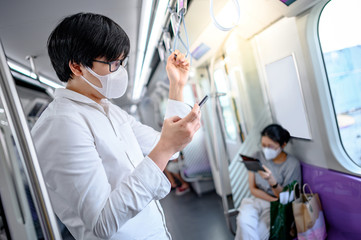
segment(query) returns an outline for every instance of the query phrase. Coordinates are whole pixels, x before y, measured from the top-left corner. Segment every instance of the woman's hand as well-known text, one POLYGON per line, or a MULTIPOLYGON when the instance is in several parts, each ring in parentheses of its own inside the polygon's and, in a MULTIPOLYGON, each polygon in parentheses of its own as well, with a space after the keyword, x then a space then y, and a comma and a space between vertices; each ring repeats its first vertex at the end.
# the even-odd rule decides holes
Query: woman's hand
POLYGON ((177 50, 175 50, 168 58, 166 68, 167 73, 170 83, 171 86, 177 86, 184 87, 187 82, 188 78, 189 70, 190 66, 189 61, 184 57, 186 56, 177 50))
POLYGON ((270 202, 273 202, 278 201, 278 198, 274 197, 271 197, 270 202))
POLYGON ((259 198, 263 199, 270 202, 276 201, 279 199, 275 197, 270 195, 264 191, 260 189, 257 188, 255 181, 255 173, 250 171, 249 172, 249 185, 251 194, 256 197, 259 198))
POLYGON ((272 186, 276 184, 277 182, 274 177, 271 171, 264 165, 262 165, 265 170, 266 171, 258 171, 259 175, 264 179, 268 181, 268 183, 272 186))

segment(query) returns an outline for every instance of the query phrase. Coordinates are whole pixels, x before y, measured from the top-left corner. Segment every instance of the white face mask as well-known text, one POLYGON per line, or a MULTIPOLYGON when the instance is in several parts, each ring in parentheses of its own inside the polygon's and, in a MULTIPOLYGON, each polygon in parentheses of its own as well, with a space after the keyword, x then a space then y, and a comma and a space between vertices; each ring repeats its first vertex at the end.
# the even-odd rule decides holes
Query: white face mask
POLYGON ((264 154, 266 159, 268 160, 272 160, 278 156, 281 152, 281 148, 279 148, 276 150, 269 148, 265 147, 263 148, 262 149, 262 150, 264 154))
POLYGON ((118 70, 109 74, 103 76, 99 75, 93 71, 93 70, 88 67, 86 67, 87 70, 101 82, 102 87, 98 87, 93 84, 87 80, 84 76, 81 76, 86 82, 104 96, 109 99, 122 97, 126 91, 128 84, 128 75, 126 70, 124 67, 120 66, 118 70))

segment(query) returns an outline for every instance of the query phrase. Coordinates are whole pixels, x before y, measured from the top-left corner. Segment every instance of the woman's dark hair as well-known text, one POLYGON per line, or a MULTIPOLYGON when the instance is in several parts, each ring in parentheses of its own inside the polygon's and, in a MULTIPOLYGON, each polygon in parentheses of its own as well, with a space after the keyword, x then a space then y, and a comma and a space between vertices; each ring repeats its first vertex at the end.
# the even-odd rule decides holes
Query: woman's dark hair
POLYGON ((270 124, 272 125, 268 125, 261 133, 261 136, 266 136, 270 138, 272 140, 280 144, 281 148, 285 143, 288 143, 290 139, 290 133, 285 129, 281 126, 277 124, 270 124))
POLYGON ((130 49, 130 42, 128 37, 124 30, 119 25, 109 18, 102 15, 91 13, 78 13, 64 18, 57 26, 50 35, 47 44, 49 57, 58 77, 61 81, 66 82, 72 78, 72 73, 69 67, 69 61, 89 67, 91 68, 94 59, 104 57, 109 61, 117 60, 121 56, 127 57, 130 49))

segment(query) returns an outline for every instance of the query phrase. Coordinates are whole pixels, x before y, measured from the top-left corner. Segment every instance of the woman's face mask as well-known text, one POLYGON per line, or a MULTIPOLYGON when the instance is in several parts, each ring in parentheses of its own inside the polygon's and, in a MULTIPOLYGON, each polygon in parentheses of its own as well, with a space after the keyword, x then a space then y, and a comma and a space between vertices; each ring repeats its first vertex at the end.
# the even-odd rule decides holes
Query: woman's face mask
POLYGON ((276 158, 281 152, 282 151, 280 147, 276 150, 275 150, 271 148, 266 147, 262 147, 262 150, 266 159, 268 160, 272 160, 276 158))
POLYGON ((87 80, 84 76, 81 76, 86 82, 104 96, 109 99, 118 98, 122 96, 123 96, 126 91, 128 83, 128 75, 126 69, 122 66, 120 66, 118 70, 109 74, 103 76, 99 75, 93 71, 93 70, 88 67, 86 67, 87 71, 88 71, 101 82, 102 87, 98 87, 93 84, 87 80))

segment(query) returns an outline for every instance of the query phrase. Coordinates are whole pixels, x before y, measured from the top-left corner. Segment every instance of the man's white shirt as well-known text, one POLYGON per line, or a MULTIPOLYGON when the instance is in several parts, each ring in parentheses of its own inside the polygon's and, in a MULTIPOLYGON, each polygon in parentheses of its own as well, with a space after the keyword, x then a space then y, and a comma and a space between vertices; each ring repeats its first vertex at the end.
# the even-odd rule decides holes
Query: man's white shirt
MULTIPOLYGON (((155 163, 147 156, 157 143, 160 137, 160 133, 140 123, 127 113, 105 99, 99 104, 83 95, 67 89, 56 89, 54 101, 52 101, 31 130, 39 161, 55 213, 67 227, 76 239, 98 239, 102 238, 113 239, 171 239, 166 227, 163 211, 158 200, 166 196, 170 190, 170 183, 155 163)), ((165 117, 178 116, 182 118, 190 112, 190 106, 180 102, 169 99, 165 117)))

